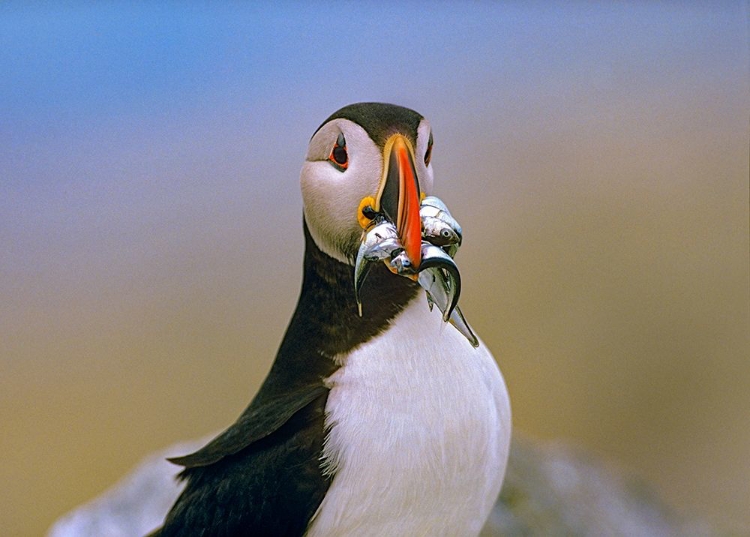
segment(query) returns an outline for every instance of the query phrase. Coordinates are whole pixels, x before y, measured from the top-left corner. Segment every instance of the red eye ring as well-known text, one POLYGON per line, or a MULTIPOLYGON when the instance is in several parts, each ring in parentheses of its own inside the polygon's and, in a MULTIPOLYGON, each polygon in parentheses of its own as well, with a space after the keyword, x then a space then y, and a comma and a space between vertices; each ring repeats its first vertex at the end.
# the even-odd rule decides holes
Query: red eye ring
POLYGON ((344 171, 348 166, 348 153, 346 147, 346 142, 343 133, 339 133, 337 140, 328 158, 340 171, 344 171))

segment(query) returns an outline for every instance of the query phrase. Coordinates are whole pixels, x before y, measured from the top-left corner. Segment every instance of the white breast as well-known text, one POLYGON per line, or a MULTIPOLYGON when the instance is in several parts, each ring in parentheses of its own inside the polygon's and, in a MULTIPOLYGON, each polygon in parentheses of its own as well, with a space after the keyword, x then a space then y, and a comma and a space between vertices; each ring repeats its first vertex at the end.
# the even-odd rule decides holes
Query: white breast
POLYGON ((334 475, 333 481, 308 530, 307 536, 367 536, 430 535, 471 536, 479 533, 500 490, 508 455, 511 428, 509 400, 503 379, 491 355, 483 345, 475 350, 453 327, 442 322, 439 310, 429 311, 424 294, 420 294, 394 321, 388 330, 351 353, 341 368, 329 379, 331 387, 326 409, 326 423, 331 428, 324 447, 324 467, 334 475))

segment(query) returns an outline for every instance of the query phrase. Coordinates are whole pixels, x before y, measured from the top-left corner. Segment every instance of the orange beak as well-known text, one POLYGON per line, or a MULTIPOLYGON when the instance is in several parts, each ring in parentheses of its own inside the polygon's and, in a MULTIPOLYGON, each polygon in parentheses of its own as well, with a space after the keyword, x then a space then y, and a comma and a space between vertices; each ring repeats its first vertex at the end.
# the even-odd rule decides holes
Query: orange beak
POLYGON ((420 190, 414 163, 413 150, 409 141, 403 135, 395 134, 387 141, 384 152, 385 160, 384 176, 376 202, 375 210, 384 212, 391 220, 395 224, 399 238, 414 268, 418 270, 421 260, 421 240, 422 232, 419 212, 420 208, 420 190))

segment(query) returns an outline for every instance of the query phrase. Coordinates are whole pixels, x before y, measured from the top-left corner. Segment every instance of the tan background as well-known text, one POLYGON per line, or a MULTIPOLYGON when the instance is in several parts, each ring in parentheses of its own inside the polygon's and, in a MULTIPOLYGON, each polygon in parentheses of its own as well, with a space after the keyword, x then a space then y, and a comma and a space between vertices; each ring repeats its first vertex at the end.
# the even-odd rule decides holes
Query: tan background
POLYGON ((124 7, 48 9, 2 6, 0 16, 0 259, 0 535, 38 535, 61 514, 105 489, 149 451, 226 426, 242 411, 266 373, 294 306, 300 282, 302 247, 298 173, 309 136, 326 116, 349 101, 384 100, 411 106, 432 119, 437 191, 465 228, 466 241, 458 260, 465 280, 462 309, 497 357, 511 391, 516 429, 537 437, 570 440, 645 476, 675 507, 750 528, 750 334, 748 270, 748 43, 746 2, 726 3, 651 3, 598 7, 585 3, 563 8, 478 4, 453 12, 449 5, 372 8, 328 5, 249 8, 124 7))

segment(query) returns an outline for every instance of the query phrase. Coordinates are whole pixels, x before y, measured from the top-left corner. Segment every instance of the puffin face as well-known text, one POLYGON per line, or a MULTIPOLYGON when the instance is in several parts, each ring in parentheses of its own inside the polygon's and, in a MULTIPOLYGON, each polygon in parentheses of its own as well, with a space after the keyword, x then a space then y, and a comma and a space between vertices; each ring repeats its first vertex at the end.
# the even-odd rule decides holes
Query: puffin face
POLYGON ((377 103, 359 103, 342 108, 326 120, 311 137, 301 177, 305 221, 316 244, 321 251, 342 262, 353 265, 365 230, 371 225, 374 214, 383 214, 395 225, 399 237, 413 265, 419 267, 421 238, 420 203, 423 197, 432 193, 433 175, 431 163, 432 137, 429 122, 416 112, 399 106, 377 103))

